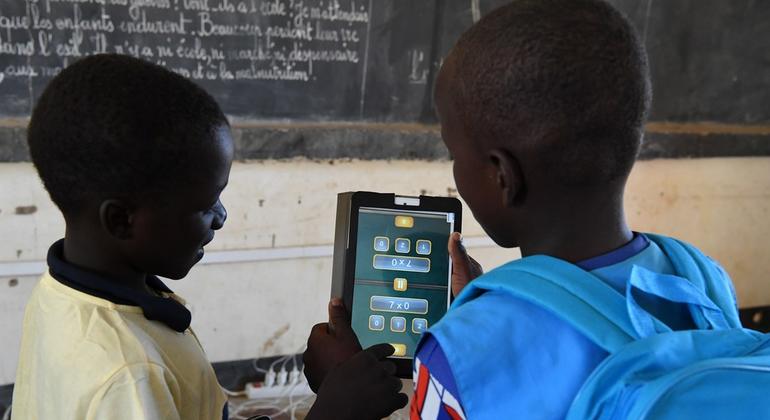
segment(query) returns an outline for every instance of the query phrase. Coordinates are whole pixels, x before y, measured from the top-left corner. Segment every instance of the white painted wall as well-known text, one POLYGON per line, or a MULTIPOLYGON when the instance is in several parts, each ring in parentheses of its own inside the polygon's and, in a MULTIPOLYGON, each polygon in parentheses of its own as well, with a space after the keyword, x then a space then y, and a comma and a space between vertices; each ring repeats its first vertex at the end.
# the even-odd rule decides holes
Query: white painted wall
MULTIPOLYGON (((380 161, 352 161, 314 162, 300 160, 277 162, 243 162, 234 164, 230 185, 222 196, 230 215, 226 227, 218 233, 203 263, 192 270, 187 278, 169 285, 192 304, 194 325, 212 361, 257 357, 300 351, 313 324, 323 320, 330 287, 331 264, 336 192, 351 190, 391 191, 406 194, 446 195, 454 193, 450 162, 380 161)), ((744 306, 770 305, 770 289, 763 278, 770 270, 770 213, 770 158, 736 159, 667 160, 640 162, 632 175, 626 197, 628 217, 634 229, 675 235, 700 245, 707 253, 720 260, 734 277, 741 302, 744 306)), ((48 246, 63 234, 62 218, 49 200, 30 164, 0 164, 0 335, 0 385, 14 380, 23 307, 38 277, 21 273, 40 272, 48 246), (33 214, 16 214, 17 206, 37 206, 33 214)), ((488 269, 518 256, 518 252, 494 247, 465 209, 464 229, 470 252, 488 269)))

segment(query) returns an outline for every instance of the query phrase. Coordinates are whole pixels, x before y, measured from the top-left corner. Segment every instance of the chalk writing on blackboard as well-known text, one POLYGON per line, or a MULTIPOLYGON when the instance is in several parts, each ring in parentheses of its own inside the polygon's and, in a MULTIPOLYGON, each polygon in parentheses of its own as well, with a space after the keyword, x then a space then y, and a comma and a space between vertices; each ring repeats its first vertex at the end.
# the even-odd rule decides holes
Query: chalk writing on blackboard
POLYGON ((338 72, 323 71, 323 75, 342 74, 357 71, 364 58, 370 18, 369 4, 362 1, 326 0, 307 1, 297 0, 13 0, 0 3, 0 94, 4 84, 14 79, 28 79, 31 87, 33 79, 53 77, 73 60, 98 53, 117 53, 130 55, 163 65, 190 79, 222 82, 259 80, 304 83, 319 83, 319 66, 341 66, 338 72))

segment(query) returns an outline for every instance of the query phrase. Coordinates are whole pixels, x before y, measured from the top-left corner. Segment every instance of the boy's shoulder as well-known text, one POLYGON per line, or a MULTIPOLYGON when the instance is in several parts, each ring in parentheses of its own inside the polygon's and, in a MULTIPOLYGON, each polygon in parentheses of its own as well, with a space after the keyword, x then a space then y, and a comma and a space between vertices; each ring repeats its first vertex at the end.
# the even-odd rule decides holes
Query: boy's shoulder
POLYGON ((45 361, 54 365, 73 366, 73 360, 79 360, 89 366, 89 372, 102 371, 106 373, 131 364, 152 363, 163 364, 161 353, 157 349, 158 339, 164 336, 172 336, 176 333, 162 325, 148 321, 139 307, 115 304, 107 300, 84 293, 61 283, 46 272, 34 290, 26 308, 23 329, 25 345, 34 346, 35 352, 45 352, 45 361))
POLYGON ((561 417, 569 405, 562 402, 569 400, 598 363, 607 356, 604 351, 556 314, 536 304, 501 291, 490 291, 469 302, 450 311, 430 331, 430 336, 437 341, 446 356, 466 412, 469 416, 483 417, 488 414, 494 417, 492 410, 496 413, 523 411, 549 400, 549 414, 554 418, 561 417), (504 401, 499 400, 499 392, 517 388, 517 393, 504 401), (478 383, 488 384, 480 390, 478 383))
POLYGON ((578 347, 577 341, 591 343, 557 314, 542 306, 522 298, 500 290, 491 290, 451 310, 435 325, 431 328, 430 333, 444 349, 462 348, 458 352, 466 356, 470 354, 482 354, 491 347, 502 346, 511 352, 495 357, 522 359, 521 354, 531 352, 533 346, 542 346, 547 353, 557 349, 555 344, 573 340, 578 347))
POLYGON ((119 305, 104 299, 87 294, 61 283, 49 274, 45 274, 33 292, 25 312, 20 355, 14 400, 30 412, 41 411, 50 412, 52 404, 59 404, 58 411, 84 414, 94 404, 107 409, 134 404, 131 409, 139 409, 149 403, 162 412, 167 409, 180 410, 181 418, 214 418, 221 413, 226 397, 220 389, 213 370, 193 332, 189 329, 180 333, 161 322, 147 319, 140 306, 119 305), (54 393, 66 396, 55 403, 40 404, 39 394, 54 393), (130 393, 149 399, 144 401, 126 399, 130 393), (185 401, 182 406, 177 406, 180 401, 185 401))

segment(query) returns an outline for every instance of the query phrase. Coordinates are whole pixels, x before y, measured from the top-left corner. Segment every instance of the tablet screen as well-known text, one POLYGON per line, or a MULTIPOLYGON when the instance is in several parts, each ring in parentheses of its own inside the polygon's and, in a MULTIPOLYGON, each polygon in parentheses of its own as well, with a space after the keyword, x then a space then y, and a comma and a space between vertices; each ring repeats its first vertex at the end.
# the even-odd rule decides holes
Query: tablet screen
POLYGON ((454 231, 455 218, 453 213, 410 211, 360 207, 358 219, 352 313, 352 325, 363 347, 385 342, 393 344, 396 349, 395 357, 412 358, 421 334, 442 317, 447 311, 450 301, 450 288, 451 264, 447 249, 448 236, 454 231))

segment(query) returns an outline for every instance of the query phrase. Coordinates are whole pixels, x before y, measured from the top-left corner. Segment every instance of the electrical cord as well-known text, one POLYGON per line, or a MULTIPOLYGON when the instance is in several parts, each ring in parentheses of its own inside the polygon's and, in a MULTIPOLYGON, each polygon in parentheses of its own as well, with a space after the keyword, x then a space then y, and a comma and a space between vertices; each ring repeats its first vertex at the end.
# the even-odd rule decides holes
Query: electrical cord
POLYGON ((231 391, 223 387, 221 387, 225 394, 231 397, 242 397, 246 395, 246 391, 245 390, 241 391, 231 391))
MULTIPOLYGON (((256 410, 275 416, 289 413, 292 420, 296 419, 297 410, 305 407, 309 408, 308 402, 313 399, 314 395, 296 399, 296 392, 303 384, 301 372, 298 365, 298 354, 305 350, 306 345, 304 344, 293 353, 278 358, 271 363, 268 369, 260 368, 257 363, 258 359, 253 359, 252 366, 257 372, 265 374, 264 387, 280 386, 285 387, 283 391, 274 397, 263 399, 248 400, 240 404, 230 403, 231 420, 245 420, 270 419, 262 415, 253 415, 256 410), (285 369, 291 359, 293 366, 290 372, 285 369), (286 403, 287 397, 289 401, 286 403)), ((229 396, 240 397, 247 395, 245 391, 234 391, 224 390, 229 396)))

